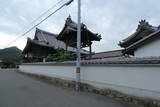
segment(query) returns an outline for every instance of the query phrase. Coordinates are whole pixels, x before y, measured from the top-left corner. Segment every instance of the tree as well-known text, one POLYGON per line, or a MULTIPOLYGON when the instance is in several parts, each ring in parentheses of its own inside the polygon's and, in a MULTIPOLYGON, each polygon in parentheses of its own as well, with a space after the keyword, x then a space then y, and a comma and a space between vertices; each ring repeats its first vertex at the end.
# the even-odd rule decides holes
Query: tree
POLYGON ((3 59, 2 58, 2 63, 1 67, 4 68, 15 68, 16 66, 15 62, 11 59, 11 58, 7 57, 3 59))
POLYGON ((74 60, 74 56, 69 52, 63 49, 57 49, 56 54, 50 55, 47 56, 46 61, 57 61, 61 62, 66 61, 74 60))

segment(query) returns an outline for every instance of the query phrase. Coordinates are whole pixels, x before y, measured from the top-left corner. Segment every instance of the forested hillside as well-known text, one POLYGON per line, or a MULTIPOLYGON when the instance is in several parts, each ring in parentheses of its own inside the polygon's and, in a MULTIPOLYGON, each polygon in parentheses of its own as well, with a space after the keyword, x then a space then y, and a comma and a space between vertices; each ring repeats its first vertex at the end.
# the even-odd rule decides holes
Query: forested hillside
POLYGON ((13 60, 14 61, 21 61, 22 59, 22 53, 21 55, 22 52, 19 48, 15 47, 9 47, 11 48, 0 49, 0 60, 2 60, 8 58, 13 60))

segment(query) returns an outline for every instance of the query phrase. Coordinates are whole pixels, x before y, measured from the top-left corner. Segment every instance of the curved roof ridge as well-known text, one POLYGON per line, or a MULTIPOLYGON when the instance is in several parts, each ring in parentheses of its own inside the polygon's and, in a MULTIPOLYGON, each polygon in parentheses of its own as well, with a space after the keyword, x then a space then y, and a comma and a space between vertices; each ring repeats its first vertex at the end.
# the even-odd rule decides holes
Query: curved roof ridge
POLYGON ((58 34, 52 33, 38 28, 36 28, 36 31, 40 31, 47 34, 55 36, 55 37, 59 35, 58 34))
POLYGON ((126 38, 121 41, 120 41, 119 45, 122 47, 126 47, 125 48, 136 42, 149 35, 157 31, 158 29, 159 31, 159 28, 155 26, 150 25, 149 22, 148 22, 145 20, 141 20, 138 25, 136 30, 133 34, 126 38), (131 43, 132 42, 134 43, 131 43))

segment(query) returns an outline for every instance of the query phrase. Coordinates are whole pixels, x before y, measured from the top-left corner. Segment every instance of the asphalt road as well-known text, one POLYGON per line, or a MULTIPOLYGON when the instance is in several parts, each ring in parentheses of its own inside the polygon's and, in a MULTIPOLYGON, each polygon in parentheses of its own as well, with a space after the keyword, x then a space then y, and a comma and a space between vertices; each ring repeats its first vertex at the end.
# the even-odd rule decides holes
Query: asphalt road
POLYGON ((0 69, 0 107, 137 107, 137 105, 127 103, 122 101, 118 101, 107 97, 95 94, 84 92, 77 92, 71 89, 66 88, 51 84, 32 78, 18 73, 11 71, 10 73, 9 71, 3 72, 2 73, 0 69))

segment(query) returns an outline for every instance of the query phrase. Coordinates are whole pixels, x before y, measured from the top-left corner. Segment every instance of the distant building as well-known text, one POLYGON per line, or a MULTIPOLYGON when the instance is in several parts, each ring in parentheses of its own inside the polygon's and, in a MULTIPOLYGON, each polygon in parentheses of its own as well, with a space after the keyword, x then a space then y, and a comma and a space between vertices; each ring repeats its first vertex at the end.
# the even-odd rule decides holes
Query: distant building
POLYGON ((142 20, 140 21, 135 33, 130 36, 122 41, 121 41, 119 45, 124 48, 126 49, 123 52, 123 53, 128 55, 132 55, 136 57, 160 57, 160 28, 159 26, 157 27, 151 25, 147 22, 144 20, 142 20))
MULTIPOLYGON (((108 51, 95 53, 92 54, 92 58, 90 59, 98 59, 111 58, 116 58, 123 57, 124 56, 122 52, 124 50, 114 50, 112 51, 108 51)), ((88 58, 89 58, 89 57, 88 56, 88 58)))

